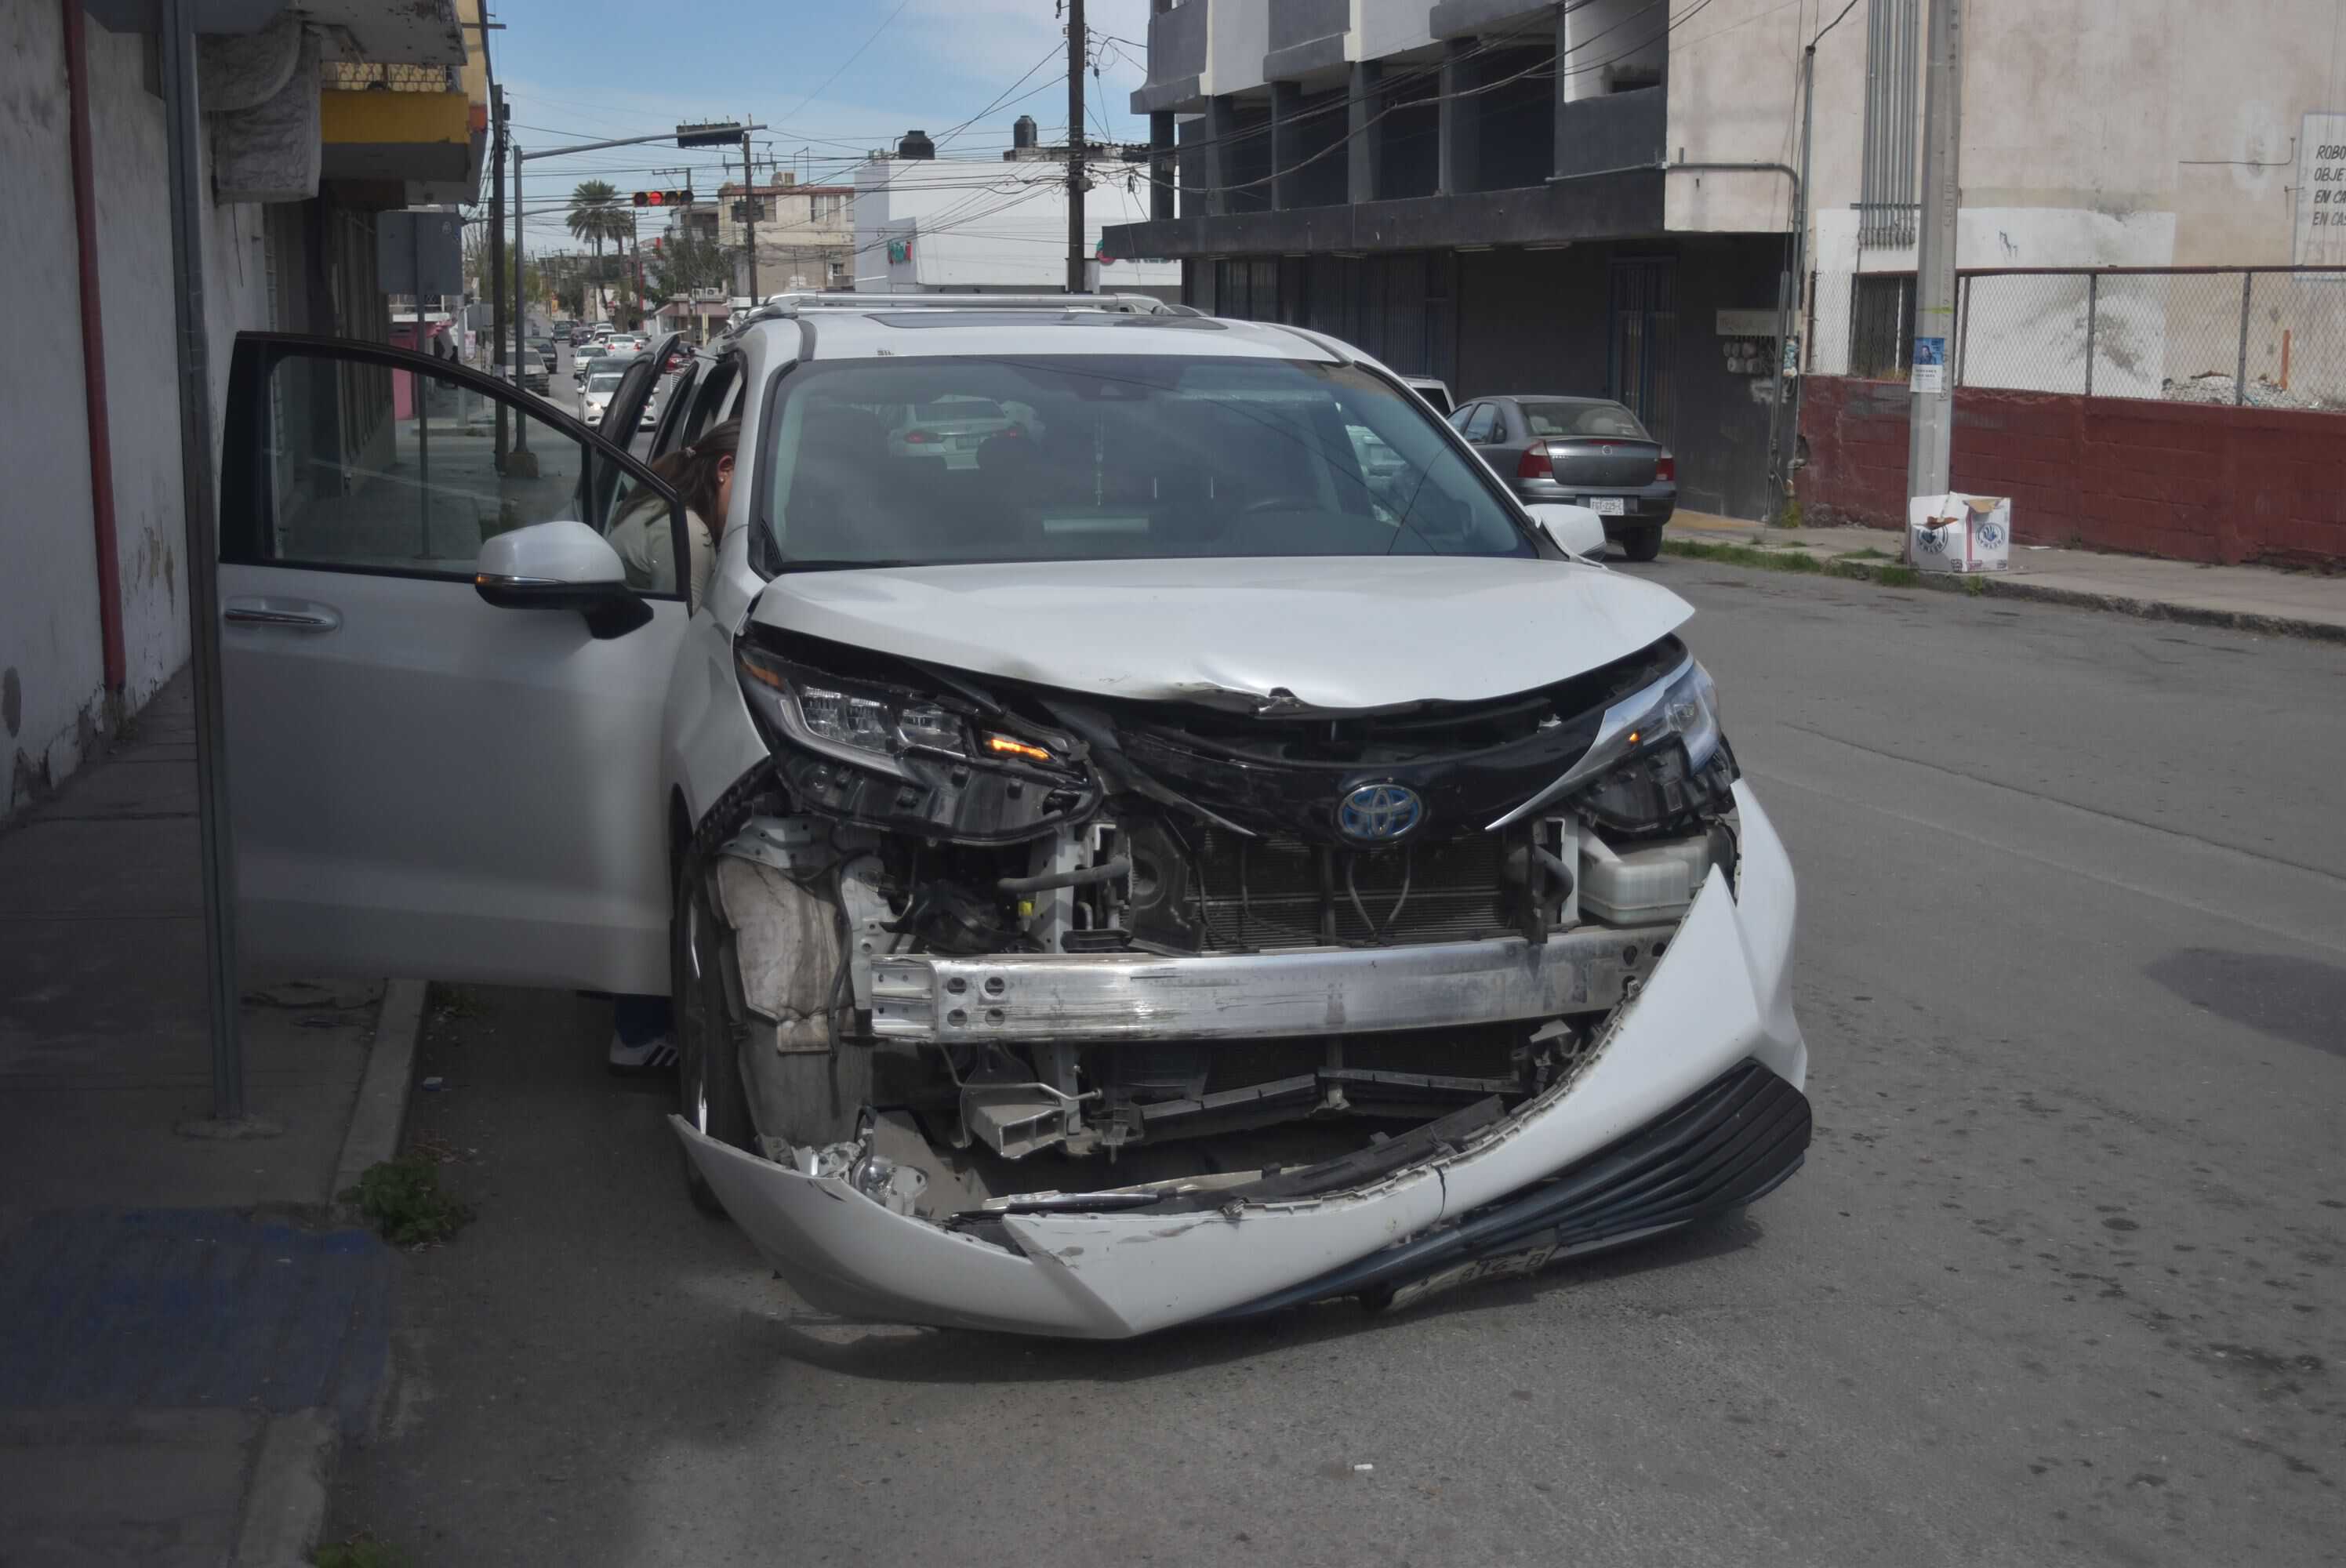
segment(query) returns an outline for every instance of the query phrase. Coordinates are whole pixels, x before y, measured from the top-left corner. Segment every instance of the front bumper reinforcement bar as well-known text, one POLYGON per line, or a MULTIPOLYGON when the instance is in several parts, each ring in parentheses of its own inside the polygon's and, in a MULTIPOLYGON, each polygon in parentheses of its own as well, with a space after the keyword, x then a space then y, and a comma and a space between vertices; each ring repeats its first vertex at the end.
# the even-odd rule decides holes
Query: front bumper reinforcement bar
POLYGON ((1610 1010, 1649 976, 1673 927, 1575 929, 1535 945, 1519 937, 1440 944, 1321 949, 1229 955, 1174 956, 1127 953, 878 956, 872 960, 872 1032, 882 1040, 943 1044, 988 1038, 1022 1042, 1242 1039, 1409 1029, 1551 1017, 1566 1013, 1610 1010))

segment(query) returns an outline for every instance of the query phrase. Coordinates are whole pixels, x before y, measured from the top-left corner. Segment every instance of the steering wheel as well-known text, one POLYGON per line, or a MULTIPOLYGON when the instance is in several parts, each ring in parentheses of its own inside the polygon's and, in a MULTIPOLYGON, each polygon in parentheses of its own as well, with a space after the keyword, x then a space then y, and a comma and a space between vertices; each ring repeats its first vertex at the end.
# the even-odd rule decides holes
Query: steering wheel
POLYGON ((1278 510, 1318 510, 1319 503, 1316 497, 1299 494, 1273 494, 1257 498, 1243 504, 1239 509, 1242 515, 1278 510))

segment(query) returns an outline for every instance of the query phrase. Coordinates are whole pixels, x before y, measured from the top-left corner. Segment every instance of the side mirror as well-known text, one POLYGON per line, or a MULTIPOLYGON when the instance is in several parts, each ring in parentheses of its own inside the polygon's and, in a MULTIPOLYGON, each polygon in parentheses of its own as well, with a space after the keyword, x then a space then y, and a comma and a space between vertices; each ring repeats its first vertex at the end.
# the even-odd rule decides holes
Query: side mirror
POLYGON ((591 634, 599 640, 620 636, 651 620, 651 607, 627 584, 624 565, 613 546, 592 528, 576 521, 556 521, 513 529, 484 540, 476 561, 475 589, 487 604, 505 609, 569 609, 583 613, 591 634))
POLYGON ((1526 510, 1555 544, 1567 555, 1579 559, 1602 561, 1607 539, 1600 517, 1589 507, 1571 504, 1541 502, 1526 504, 1526 510))

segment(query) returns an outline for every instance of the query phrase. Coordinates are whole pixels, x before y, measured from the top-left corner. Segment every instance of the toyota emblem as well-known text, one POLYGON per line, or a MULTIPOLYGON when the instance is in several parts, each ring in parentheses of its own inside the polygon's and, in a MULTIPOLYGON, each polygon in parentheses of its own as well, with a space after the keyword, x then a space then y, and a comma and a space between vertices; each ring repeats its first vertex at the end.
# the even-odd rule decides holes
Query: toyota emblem
POLYGON ((1337 826, 1345 838, 1365 843, 1390 842, 1402 838, 1419 825, 1424 814, 1422 798, 1413 789, 1392 782, 1362 785, 1342 797, 1336 810, 1337 826))

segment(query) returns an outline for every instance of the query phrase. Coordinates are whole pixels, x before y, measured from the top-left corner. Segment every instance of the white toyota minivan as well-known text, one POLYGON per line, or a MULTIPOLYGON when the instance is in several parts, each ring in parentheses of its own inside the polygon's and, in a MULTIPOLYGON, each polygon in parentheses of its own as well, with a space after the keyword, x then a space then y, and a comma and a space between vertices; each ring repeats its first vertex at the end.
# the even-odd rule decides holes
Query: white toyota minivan
MULTIPOLYGON (((1668 590, 1589 562, 1602 526, 1578 507, 1526 507, 1423 401, 1382 365, 1321 334, 1113 297, 858 297, 770 301, 665 381, 653 453, 738 419, 740 453, 708 585, 628 576, 605 531, 655 506, 688 562, 684 508, 627 450, 491 378, 382 345, 253 333, 238 345, 222 473, 224 662, 245 947, 274 965, 674 996, 686 1178, 697 1202, 729 1214, 809 1301, 862 1318, 1110 1338, 1336 1297, 1381 1305, 1719 1217, 1760 1198, 1800 1165, 1811 1126, 1790 973, 1795 889, 1782 844, 1736 766, 1711 679, 1677 635, 1691 610, 1668 590)), ((627 440, 671 360, 672 339, 631 365, 601 425, 627 440)))

